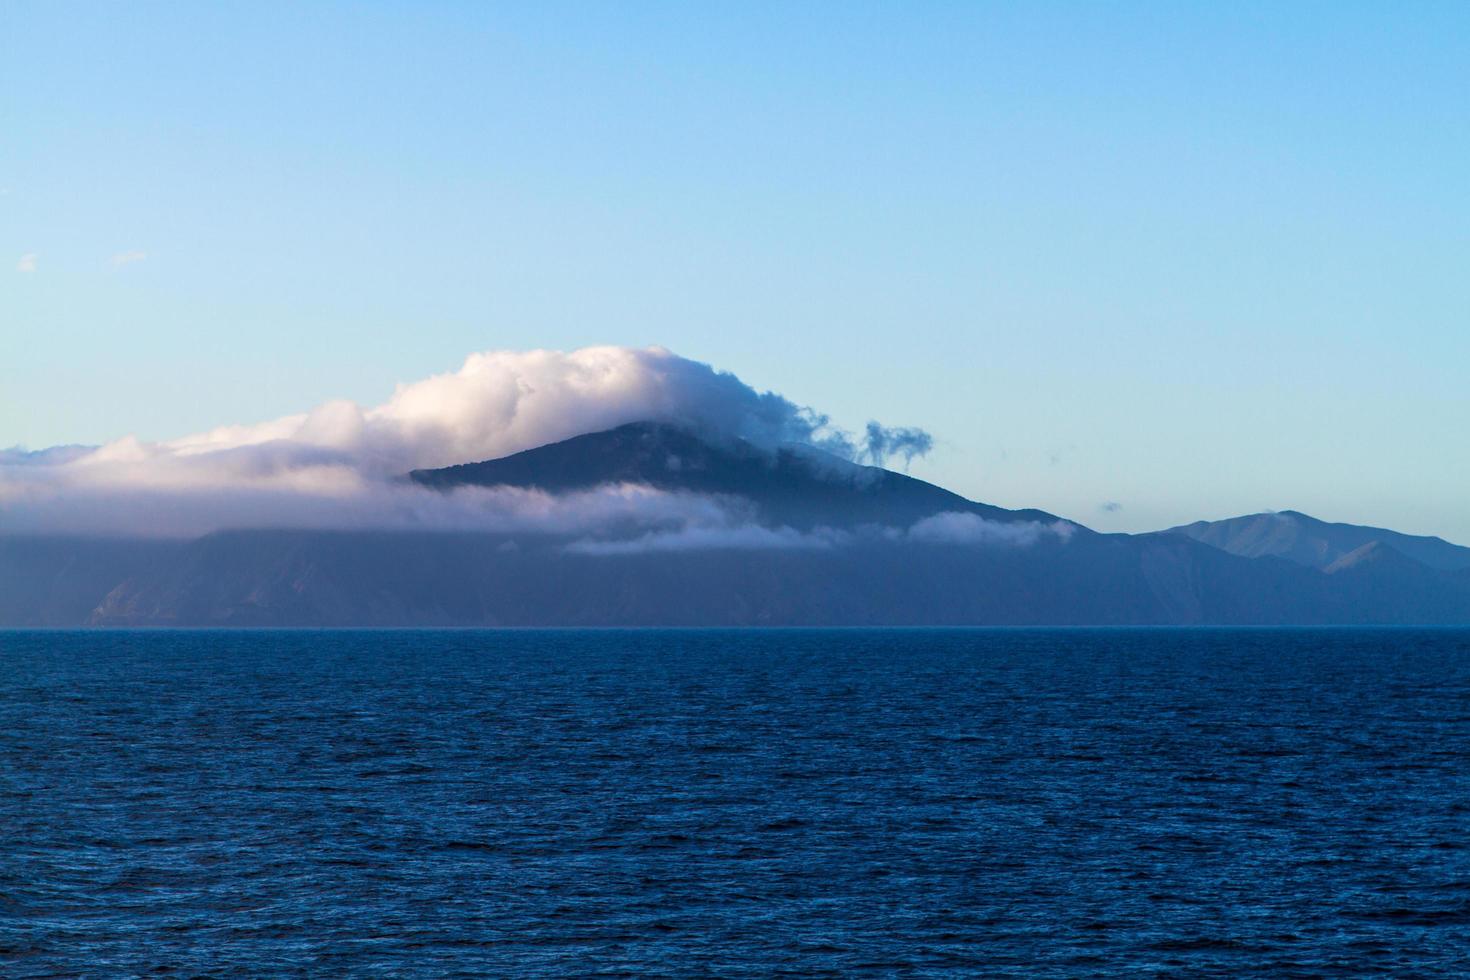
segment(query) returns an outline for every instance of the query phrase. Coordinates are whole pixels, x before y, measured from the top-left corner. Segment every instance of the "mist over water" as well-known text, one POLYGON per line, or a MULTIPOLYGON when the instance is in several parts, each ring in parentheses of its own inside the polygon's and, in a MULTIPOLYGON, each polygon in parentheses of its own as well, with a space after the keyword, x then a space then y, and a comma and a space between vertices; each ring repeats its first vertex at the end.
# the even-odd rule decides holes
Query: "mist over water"
POLYGON ((1465 976, 1470 925, 1470 630, 1003 630, 0 633, 0 976, 115 974, 498 976, 628 975, 1343 976, 1465 976))

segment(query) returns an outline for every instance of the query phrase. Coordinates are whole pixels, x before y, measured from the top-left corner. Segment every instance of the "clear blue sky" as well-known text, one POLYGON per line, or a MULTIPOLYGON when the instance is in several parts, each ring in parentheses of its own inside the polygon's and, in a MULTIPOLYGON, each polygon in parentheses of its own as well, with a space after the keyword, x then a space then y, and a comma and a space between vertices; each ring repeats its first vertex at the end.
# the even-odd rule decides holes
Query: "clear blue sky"
POLYGON ((397 382, 453 368, 473 349, 660 344, 827 411, 852 428, 870 419, 929 427, 939 446, 914 472, 986 502, 1048 508, 1101 529, 1136 529, 1278 507, 1470 540, 1470 3, 1063 4, 70 4, 0 4, 0 445, 104 441, 128 433, 155 439, 302 410, 333 396, 379 403, 397 382))

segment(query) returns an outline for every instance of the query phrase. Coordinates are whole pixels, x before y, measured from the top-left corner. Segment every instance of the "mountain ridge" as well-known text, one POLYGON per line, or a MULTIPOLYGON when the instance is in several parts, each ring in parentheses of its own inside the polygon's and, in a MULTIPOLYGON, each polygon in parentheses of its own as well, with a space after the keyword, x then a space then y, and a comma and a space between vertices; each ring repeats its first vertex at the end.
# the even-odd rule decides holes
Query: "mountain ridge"
POLYGON ((533 488, 552 493, 582 490, 610 483, 638 483, 659 489, 742 498, 754 503, 767 523, 802 528, 872 524, 908 525, 938 513, 954 510, 1005 523, 1024 521, 1052 523, 1061 519, 1040 509, 1011 510, 971 500, 925 481, 878 467, 860 465, 811 447, 781 446, 766 449, 738 439, 712 440, 686 428, 665 423, 635 422, 600 432, 589 433, 499 458, 441 468, 410 471, 408 480, 442 491, 464 486, 533 488))
POLYGON ((1452 544, 1439 537, 1412 535, 1376 527, 1322 521, 1298 511, 1287 510, 1246 515, 1215 521, 1198 521, 1168 529, 1167 533, 1178 533, 1242 557, 1277 556, 1322 570, 1361 547, 1377 541, 1406 557, 1438 571, 1457 571, 1470 568, 1470 548, 1452 544))
POLYGON ((1010 510, 976 502, 912 477, 795 447, 762 448, 735 440, 712 440, 675 426, 635 423, 500 458, 406 475, 405 481, 449 493, 465 487, 514 487, 563 494, 621 481, 750 504, 729 514, 791 533, 729 534, 682 541, 677 530, 603 529, 616 547, 585 547, 585 531, 322 530, 226 529, 188 540, 96 539, 74 536, 0 535, 0 626, 705 626, 1470 624, 1470 566, 1440 571, 1374 537, 1342 550, 1366 530, 1350 528, 1320 546, 1314 520, 1291 512, 1296 532, 1241 537, 1176 529, 1139 535, 1099 534, 1038 510, 1010 510), (1261 555, 1240 555, 1221 545, 1261 547, 1261 555))

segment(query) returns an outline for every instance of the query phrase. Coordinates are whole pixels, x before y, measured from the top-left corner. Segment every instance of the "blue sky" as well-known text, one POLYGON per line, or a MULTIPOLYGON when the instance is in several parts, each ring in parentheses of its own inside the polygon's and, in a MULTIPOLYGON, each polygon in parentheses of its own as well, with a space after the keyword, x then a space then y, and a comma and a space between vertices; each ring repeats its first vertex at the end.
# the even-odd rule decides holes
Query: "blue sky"
POLYGON ((0 445, 157 439, 304 410, 331 397, 381 403, 397 383, 452 369, 476 349, 660 344, 826 411, 853 429, 871 418, 929 428, 939 444, 912 472, 989 503, 1042 507, 1099 528, 1136 530, 1277 507, 1470 541, 1470 4, 1205 4, 197 5, 9 3, 0 16, 0 445))

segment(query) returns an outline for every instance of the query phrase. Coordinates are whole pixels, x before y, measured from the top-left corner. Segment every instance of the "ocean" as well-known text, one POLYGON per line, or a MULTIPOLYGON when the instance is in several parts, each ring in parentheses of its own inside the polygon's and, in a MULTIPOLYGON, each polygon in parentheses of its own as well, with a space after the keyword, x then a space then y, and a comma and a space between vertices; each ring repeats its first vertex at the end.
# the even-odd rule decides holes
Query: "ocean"
POLYGON ((188 631, 0 632, 0 976, 426 977, 657 976, 1313 977, 1470 976, 1470 629, 1031 630, 188 631))

